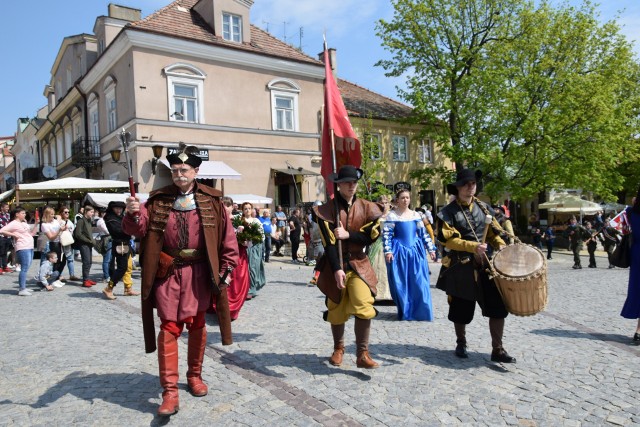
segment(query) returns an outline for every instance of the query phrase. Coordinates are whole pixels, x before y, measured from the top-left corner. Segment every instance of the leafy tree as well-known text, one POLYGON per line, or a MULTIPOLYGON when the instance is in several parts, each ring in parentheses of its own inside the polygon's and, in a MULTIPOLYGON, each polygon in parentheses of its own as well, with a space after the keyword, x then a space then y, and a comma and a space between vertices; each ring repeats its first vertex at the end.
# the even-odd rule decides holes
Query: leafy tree
POLYGON ((374 137, 375 133, 372 117, 370 113, 361 124, 359 131, 360 135, 362 157, 361 168, 364 172, 362 181, 358 188, 357 196, 368 200, 375 201, 382 195, 387 195, 391 193, 386 187, 379 182, 379 178, 387 168, 388 164, 381 155, 380 151, 380 145, 374 137))
POLYGON ((447 124, 437 141, 444 153, 455 161, 458 167, 464 164, 485 170, 485 191, 494 199, 506 192, 515 198, 529 197, 548 188, 580 187, 610 200, 623 186, 626 178, 621 172, 622 163, 638 163, 638 124, 640 68, 634 58, 630 45, 621 35, 616 22, 599 24, 594 6, 587 0, 578 9, 565 4, 555 9, 543 0, 536 8, 530 0, 392 0, 395 10, 392 21, 379 20, 378 33, 393 59, 379 62, 390 76, 406 75, 407 89, 399 91, 399 96, 415 107, 414 121, 442 121, 447 124))

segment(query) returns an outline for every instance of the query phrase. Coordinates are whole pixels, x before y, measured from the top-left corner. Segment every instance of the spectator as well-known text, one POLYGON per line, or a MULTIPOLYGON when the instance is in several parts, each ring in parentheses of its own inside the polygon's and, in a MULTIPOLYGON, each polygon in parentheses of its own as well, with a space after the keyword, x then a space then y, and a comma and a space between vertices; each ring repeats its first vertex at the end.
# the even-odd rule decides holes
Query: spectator
POLYGON ((288 238, 288 236, 286 233, 287 217, 285 213, 282 209, 282 206, 278 205, 276 208, 275 216, 277 220, 277 227, 283 240, 286 242, 288 238))
POLYGON ((66 229, 66 222, 60 221, 55 217, 55 212, 53 208, 48 205, 43 212, 41 228, 41 232, 45 235, 48 240, 48 249, 42 252, 41 257, 41 265, 46 261, 48 252, 53 250, 57 255, 56 263, 53 268, 53 275, 54 280, 59 279, 64 282, 61 274, 66 264, 66 256, 64 255, 60 241, 60 236, 66 229))
POLYGON ((299 216, 301 211, 297 208, 293 209, 291 217, 289 219, 290 234, 289 236, 291 243, 291 253, 292 261, 295 265, 302 262, 298 258, 298 254, 297 254, 299 247, 302 228, 299 216))
POLYGON ((268 263, 271 251, 271 237, 272 229, 271 222, 270 213, 269 209, 263 209, 262 215, 259 219, 262 224, 264 232, 265 239, 264 240, 264 262, 268 263))
MULTIPOLYGON (((13 247, 12 240, 10 237, 0 236, 0 274, 12 272, 8 265, 8 258, 9 254, 13 247)), ((6 226, 10 221, 9 204, 3 201, 0 205, 0 228, 6 226)))
POLYGON ((28 270, 33 260, 34 246, 33 238, 37 233, 37 227, 31 227, 26 220, 26 210, 21 207, 16 207, 14 214, 14 220, 2 228, 0 230, 1 235, 14 238, 14 244, 16 251, 17 262, 22 266, 19 276, 19 287, 18 296, 32 296, 31 292, 26 289, 26 279, 28 270))
POLYGON ((553 226, 549 226, 545 231, 543 237, 546 241, 547 251, 547 259, 552 259, 552 251, 554 246, 556 234, 555 233, 555 229, 553 226))
POLYGON ((90 270, 92 262, 92 251, 95 244, 92 233, 92 218, 94 213, 94 209, 91 205, 84 206, 84 214, 82 219, 78 220, 74 234, 74 239, 80 251, 82 263, 82 275, 83 287, 90 287, 96 285, 96 282, 89 279, 90 270))
MULTIPOLYGON (((75 275, 73 247, 70 245, 68 246, 62 246, 62 252, 64 255, 69 273, 69 280, 77 281, 81 279, 75 275)), ((59 214, 61 218, 61 222, 66 226, 68 231, 73 235, 75 224, 69 219, 70 215, 70 211, 69 207, 64 206, 59 210, 59 214)), ((62 267, 60 275, 64 269, 64 263, 61 263, 62 267)))
POLYGON ((45 254, 45 260, 40 266, 39 272, 36 278, 37 283, 44 289, 41 290, 53 291, 57 287, 61 287, 65 284, 59 280, 56 280, 54 276, 54 267, 58 260, 58 254, 54 251, 50 251, 45 254))
POLYGON ((273 256, 281 257, 285 255, 281 251, 282 246, 284 246, 285 242, 282 236, 280 229, 277 225, 277 219, 274 215, 271 219, 271 237, 272 245, 275 246, 275 250, 273 256))
MULTIPOLYGON (((110 265, 112 257, 112 238, 105 222, 106 209, 102 208, 98 208, 98 217, 96 223, 96 227, 98 231, 100 239, 105 241, 102 244, 103 252, 101 253, 103 258, 102 264, 103 280, 104 283, 108 283, 110 278, 110 265)), ((122 202, 122 209, 124 209, 124 202, 122 202)))

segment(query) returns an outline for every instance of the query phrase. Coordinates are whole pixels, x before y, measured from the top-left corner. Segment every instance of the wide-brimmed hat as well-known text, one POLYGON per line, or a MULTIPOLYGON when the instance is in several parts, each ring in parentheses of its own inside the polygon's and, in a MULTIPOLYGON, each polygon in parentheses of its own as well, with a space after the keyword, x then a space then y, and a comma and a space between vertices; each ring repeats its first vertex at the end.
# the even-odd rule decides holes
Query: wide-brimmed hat
POLYGON ((126 208, 126 204, 124 202, 120 201, 110 201, 108 205, 107 209, 115 208, 118 207, 124 209, 126 208))
POLYGON ((478 170, 474 171, 470 169, 465 168, 457 172, 456 177, 456 181, 452 184, 457 187, 461 187, 465 185, 469 182, 474 181, 478 182, 482 176, 482 171, 478 170))
POLYGON ((362 177, 364 173, 362 169, 357 168, 351 165, 346 165, 341 167, 338 173, 333 173, 328 176, 329 180, 335 183, 352 182, 358 181, 362 177))

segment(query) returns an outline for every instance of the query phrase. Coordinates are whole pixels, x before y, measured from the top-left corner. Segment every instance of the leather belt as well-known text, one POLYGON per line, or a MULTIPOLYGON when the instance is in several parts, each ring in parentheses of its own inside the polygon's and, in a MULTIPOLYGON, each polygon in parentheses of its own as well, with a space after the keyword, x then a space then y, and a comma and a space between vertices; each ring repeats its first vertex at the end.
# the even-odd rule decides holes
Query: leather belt
POLYGON ((206 252, 201 250, 195 249, 177 249, 163 248, 163 252, 164 252, 173 257, 173 263, 176 265, 189 265, 205 261, 207 257, 206 256, 206 252))

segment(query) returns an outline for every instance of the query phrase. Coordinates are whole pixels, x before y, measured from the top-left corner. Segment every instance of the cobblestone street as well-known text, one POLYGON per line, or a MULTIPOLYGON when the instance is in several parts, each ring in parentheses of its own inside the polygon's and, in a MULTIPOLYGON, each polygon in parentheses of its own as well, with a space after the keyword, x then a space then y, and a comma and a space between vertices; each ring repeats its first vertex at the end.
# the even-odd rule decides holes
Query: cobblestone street
MULTIPOLYGON (((209 340, 202 374, 211 389, 206 397, 194 398, 186 390, 186 333, 180 344, 180 412, 167 420, 155 416, 160 399, 156 354, 144 354, 139 297, 123 297, 121 283, 116 289, 117 301, 106 301, 101 295, 101 284, 87 290, 72 282, 52 292, 36 292, 30 297, 17 297, 17 272, 0 276, 0 317, 5 327, 0 339, 0 426, 94 425, 99 426, 198 425, 297 426, 318 425, 380 426, 419 425, 516 425, 529 426, 640 425, 640 348, 629 345, 636 323, 618 316, 627 290, 628 270, 609 269, 602 252, 598 258, 598 269, 571 270, 572 258, 568 251, 559 251, 549 263, 549 304, 545 312, 531 317, 507 317, 504 344, 518 364, 505 366, 490 362, 491 345, 487 322, 477 310, 475 319, 468 328, 469 359, 454 357, 455 337, 452 324, 447 320, 446 294, 433 288, 441 264, 432 264, 432 294, 436 318, 433 323, 395 321, 395 306, 381 305, 371 333, 371 355, 383 366, 371 371, 356 368, 352 319, 347 325, 345 362, 340 369, 327 364, 333 347, 329 325, 322 320, 323 297, 316 288, 307 286, 313 267, 294 265, 275 257, 266 267, 268 283, 254 300, 246 302, 234 327, 234 345, 222 347, 214 316, 207 316, 209 340)), ((28 288, 35 289, 34 276, 38 262, 33 262, 28 288)), ((98 258, 92 268, 93 278, 100 277, 98 258)), ((135 288, 139 288, 139 273, 135 274, 135 288)))

